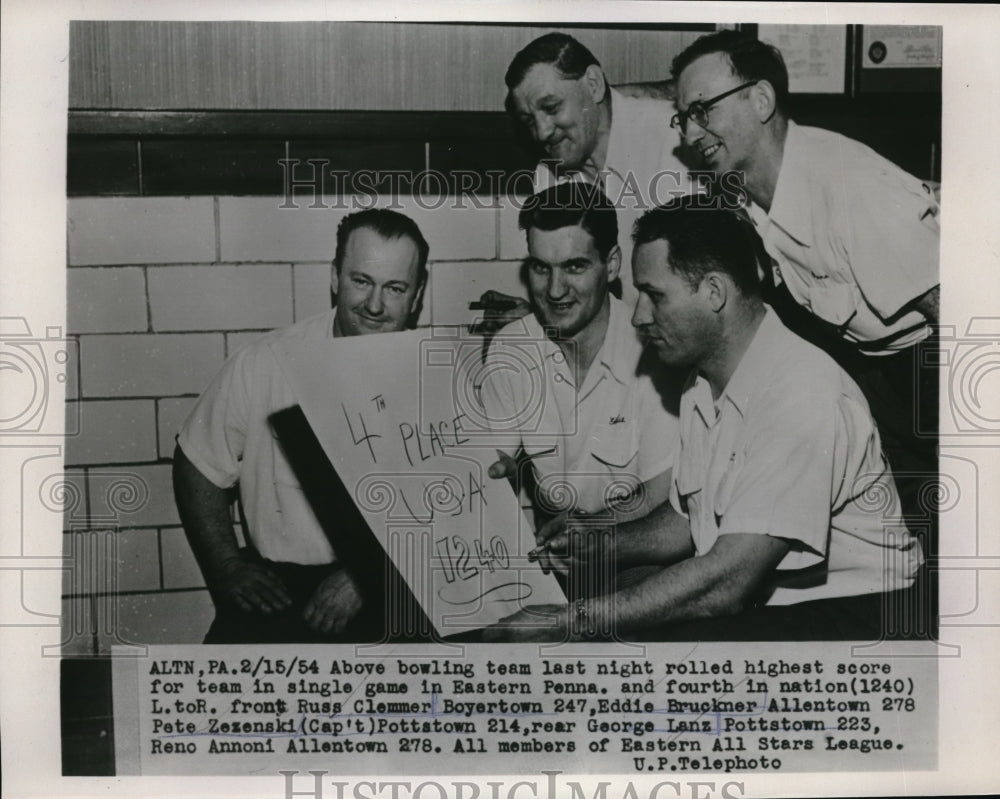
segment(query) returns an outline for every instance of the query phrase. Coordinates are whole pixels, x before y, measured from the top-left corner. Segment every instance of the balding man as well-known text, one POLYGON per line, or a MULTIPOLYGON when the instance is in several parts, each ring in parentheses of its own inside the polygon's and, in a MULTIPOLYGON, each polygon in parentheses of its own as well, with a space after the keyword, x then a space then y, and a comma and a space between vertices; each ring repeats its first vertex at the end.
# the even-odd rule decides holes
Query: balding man
POLYGON ((701 37, 674 59, 672 70, 677 87, 677 113, 672 122, 710 169, 721 175, 739 173, 747 198, 746 210, 773 261, 773 281, 784 286, 795 301, 815 317, 842 362, 863 389, 877 420, 891 465, 900 475, 904 495, 912 505, 925 477, 936 474, 937 388, 937 336, 939 296, 939 241, 938 206, 927 186, 866 146, 832 131, 798 125, 787 116, 788 74, 779 50, 745 34, 727 30, 701 37))
MULTIPOLYGON (((428 246, 417 225, 405 215, 386 209, 370 209, 346 216, 338 227, 332 284, 336 299, 335 309, 264 337, 235 353, 199 400, 180 431, 174 457, 174 490, 183 526, 216 606, 216 616, 205 643, 262 643, 331 641, 345 633, 361 609, 361 599, 352 576, 341 565, 268 421, 272 414, 298 404, 277 351, 281 344, 298 339, 307 341, 399 331, 411 325, 425 283, 428 246), (246 548, 239 548, 230 515, 233 490, 238 491, 249 540, 246 548)), ((348 637, 379 635, 377 625, 348 637)))

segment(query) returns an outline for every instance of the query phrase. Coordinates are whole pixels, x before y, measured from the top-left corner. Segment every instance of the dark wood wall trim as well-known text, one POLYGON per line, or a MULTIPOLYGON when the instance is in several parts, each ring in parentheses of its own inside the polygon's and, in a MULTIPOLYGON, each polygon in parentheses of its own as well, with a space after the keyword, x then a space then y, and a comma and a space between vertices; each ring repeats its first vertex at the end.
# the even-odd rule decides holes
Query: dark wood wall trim
POLYGON ((511 140, 514 128, 505 112, 284 111, 117 110, 113 111, 76 109, 69 112, 68 129, 70 135, 91 136, 178 136, 359 139, 372 140, 427 140, 437 138, 477 141, 490 140, 511 140))
MULTIPOLYGON (((415 191, 427 170, 445 176, 448 186, 469 186, 468 172, 483 177, 472 191, 476 194, 493 195, 496 183, 487 179, 486 172, 530 171, 535 163, 530 144, 519 138, 507 114, 491 112, 339 112, 121 111, 74 110, 69 113, 67 189, 69 196, 284 195, 287 179, 308 183, 314 174, 313 160, 327 173, 323 188, 328 192, 415 191), (384 173, 376 178, 364 174, 374 171, 384 173)), ((517 185, 528 188, 530 179, 517 185)))
MULTIPOLYGON (((458 185, 469 185, 462 175, 471 172, 482 177, 474 194, 493 194, 495 184, 486 173, 529 171, 535 162, 530 143, 520 136, 508 116, 501 112, 214 111, 104 110, 76 109, 69 112, 67 191, 70 196, 283 195, 288 159, 298 163, 292 178, 309 180, 308 161, 317 159, 340 183, 327 181, 327 191, 371 192, 371 178, 358 182, 359 172, 391 171, 416 177, 430 169, 458 185)), ((791 113, 798 122, 832 129, 864 142, 918 177, 940 179, 941 94, 920 94, 792 97, 791 113)), ((412 180, 392 178, 397 191, 410 192, 418 186, 412 180)))

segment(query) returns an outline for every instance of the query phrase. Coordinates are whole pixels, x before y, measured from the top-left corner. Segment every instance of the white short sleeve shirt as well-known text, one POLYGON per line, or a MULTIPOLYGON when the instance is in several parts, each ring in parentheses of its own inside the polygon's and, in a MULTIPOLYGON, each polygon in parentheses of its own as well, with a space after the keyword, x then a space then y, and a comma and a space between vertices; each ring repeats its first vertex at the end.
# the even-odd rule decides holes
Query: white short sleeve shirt
POLYGON ((547 337, 533 314, 508 325, 494 338, 484 366, 481 397, 492 431, 504 435, 502 444, 512 454, 519 444, 531 458, 536 471, 541 501, 549 512, 573 509, 594 513, 605 508, 610 500, 619 500, 642 483, 666 471, 672 465, 677 445, 677 416, 667 410, 650 374, 638 371, 643 348, 630 323, 630 313, 623 303, 612 297, 606 338, 578 391, 561 349, 547 337))
POLYGON ((672 504, 689 518, 696 557, 707 553, 721 534, 764 534, 788 540, 793 548, 780 563, 768 587, 767 604, 783 604, 893 590, 911 585, 923 558, 919 542, 902 524, 896 485, 881 452, 880 439, 863 395, 847 374, 823 352, 789 332, 770 309, 720 398, 714 401, 707 380, 693 374, 681 398, 679 457, 673 473, 672 504))
POLYGON ((271 414, 298 404, 272 343, 295 336, 310 340, 332 338, 335 310, 268 334, 234 354, 195 405, 178 436, 178 444, 195 467, 219 489, 238 485, 251 541, 261 554, 271 560, 304 564, 323 564, 335 561, 335 554, 284 454, 267 420, 271 414))
POLYGON ((937 205, 921 182, 864 145, 837 133, 790 122, 773 200, 769 213, 752 203, 746 208, 775 264, 775 280, 784 283, 797 302, 838 329, 842 336, 871 354, 887 354, 913 345, 931 333, 924 315, 913 309, 903 312, 904 307, 939 284, 939 222, 937 205))

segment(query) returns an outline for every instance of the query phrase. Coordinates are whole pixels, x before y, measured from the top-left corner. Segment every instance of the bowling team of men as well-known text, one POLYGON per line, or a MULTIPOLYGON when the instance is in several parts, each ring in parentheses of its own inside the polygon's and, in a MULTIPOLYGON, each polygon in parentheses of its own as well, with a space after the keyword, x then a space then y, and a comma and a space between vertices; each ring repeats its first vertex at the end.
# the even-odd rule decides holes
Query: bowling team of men
MULTIPOLYGON (((939 306, 937 202, 924 185, 870 149, 837 133, 798 125, 787 116, 788 76, 779 51, 743 33, 723 31, 696 39, 672 64, 676 101, 632 97, 611 87, 595 55, 566 33, 547 33, 516 54, 506 73, 507 110, 540 149, 534 193, 519 215, 528 253, 521 269, 529 298, 512 304, 485 355, 484 410, 508 438, 489 474, 497 480, 530 473, 539 513, 533 558, 568 580, 564 606, 529 606, 482 632, 487 641, 622 637, 652 640, 878 638, 885 599, 909 604, 922 581, 923 542, 909 531, 894 472, 936 471, 936 411, 932 357, 939 306), (491 367, 514 334, 540 341, 536 371, 545 386, 541 435, 525 436, 513 423, 529 392, 525 375, 491 367), (795 334, 763 298, 777 285, 830 335, 843 339, 858 355, 846 364, 795 334), (681 144, 703 170, 739 175, 746 203, 735 210, 690 192, 681 144), (630 479, 644 502, 621 513, 606 486, 630 479), (544 499, 552 476, 573 487, 572 502, 555 513, 544 499), (604 570, 616 575, 609 581, 573 579, 604 570), (884 498, 876 512, 865 502, 875 494, 884 498)), ((182 522, 217 607, 208 642, 356 640, 366 610, 351 574, 340 562, 266 423, 271 412, 296 404, 269 338, 360 336, 410 328, 426 280, 429 246, 414 221, 396 211, 370 210, 348 215, 338 228, 332 280, 336 307, 237 352, 203 395, 180 432, 173 469, 182 522), (238 492, 248 545, 238 545, 229 512, 238 492)))

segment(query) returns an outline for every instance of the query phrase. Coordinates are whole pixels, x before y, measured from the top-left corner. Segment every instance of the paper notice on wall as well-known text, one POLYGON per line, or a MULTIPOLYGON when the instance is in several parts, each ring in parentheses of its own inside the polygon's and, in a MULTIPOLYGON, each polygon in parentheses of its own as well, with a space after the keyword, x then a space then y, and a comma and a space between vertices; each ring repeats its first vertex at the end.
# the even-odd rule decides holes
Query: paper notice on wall
POLYGON ((789 74, 789 91, 795 93, 843 93, 845 89, 846 49, 846 25, 777 25, 763 24, 758 26, 758 37, 763 41, 778 47, 782 54, 789 74))
POLYGON ((526 558, 535 545, 533 532, 508 481, 488 478, 487 469, 497 458, 496 444, 486 430, 475 392, 474 371, 481 362, 481 340, 418 331, 286 344, 280 353, 308 422, 352 499, 441 636, 481 628, 513 613, 523 606, 566 602, 556 580, 526 558), (400 547, 401 538, 412 542, 400 547))
POLYGON ((862 67, 867 68, 940 68, 942 64, 942 26, 879 26, 863 26, 863 38, 862 67))

